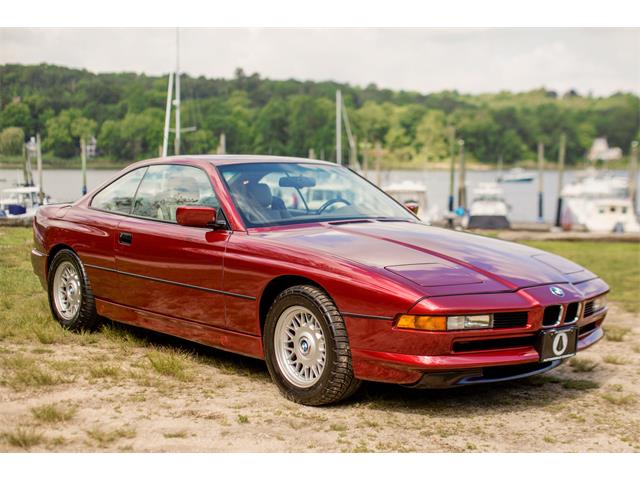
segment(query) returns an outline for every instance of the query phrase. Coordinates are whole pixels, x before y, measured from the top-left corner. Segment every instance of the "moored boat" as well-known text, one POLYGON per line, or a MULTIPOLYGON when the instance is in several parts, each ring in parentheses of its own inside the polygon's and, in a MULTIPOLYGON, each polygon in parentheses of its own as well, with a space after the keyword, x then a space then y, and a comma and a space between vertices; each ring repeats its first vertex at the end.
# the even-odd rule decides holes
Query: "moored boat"
POLYGON ((430 224, 439 218, 437 206, 429 206, 427 191, 426 185, 408 180, 402 182, 389 184, 382 187, 385 192, 414 212, 425 223, 430 224))
MULTIPOLYGON (((14 218, 29 219, 33 218, 37 209, 41 204, 39 197, 39 186, 17 186, 2 190, 0 200, 0 218, 14 218)), ((47 199, 45 198, 42 204, 47 204, 47 199)))
POLYGON ((628 179, 623 176, 599 173, 590 170, 587 175, 564 187, 562 193, 565 206, 561 216, 562 225, 565 230, 577 229, 600 233, 617 232, 640 232, 640 227, 632 201, 629 195, 628 179))
POLYGON ((502 175, 499 175, 497 181, 499 182, 506 183, 529 182, 533 181, 535 176, 533 172, 528 172, 521 168, 514 168, 502 175))
POLYGON ((463 227, 474 229, 508 229, 511 227, 508 215, 510 208, 505 199, 502 189, 495 183, 481 183, 473 192, 473 199, 469 210, 462 222, 463 227))

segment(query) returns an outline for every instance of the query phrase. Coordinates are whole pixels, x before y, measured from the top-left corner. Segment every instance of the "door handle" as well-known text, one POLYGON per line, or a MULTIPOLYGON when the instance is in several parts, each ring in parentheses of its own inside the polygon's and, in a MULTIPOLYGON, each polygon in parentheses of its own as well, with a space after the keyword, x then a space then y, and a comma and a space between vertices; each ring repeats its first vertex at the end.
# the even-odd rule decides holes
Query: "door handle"
POLYGON ((119 235, 119 243, 122 244, 127 245, 131 245, 132 243, 132 233, 126 232, 120 232, 119 235))

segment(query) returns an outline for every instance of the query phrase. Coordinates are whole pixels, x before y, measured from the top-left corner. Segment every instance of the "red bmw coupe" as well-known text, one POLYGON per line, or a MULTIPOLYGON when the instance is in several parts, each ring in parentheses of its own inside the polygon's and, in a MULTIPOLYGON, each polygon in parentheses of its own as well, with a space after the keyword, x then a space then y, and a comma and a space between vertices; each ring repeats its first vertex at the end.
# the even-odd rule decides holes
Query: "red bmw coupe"
POLYGON ((155 330, 266 361, 272 379, 287 398, 311 406, 339 401, 353 393, 362 380, 396 383, 414 387, 433 388, 477 384, 520 378, 549 370, 602 338, 608 285, 590 271, 560 257, 517 244, 423 225, 413 213, 349 169, 317 160, 253 156, 187 156, 138 162, 74 203, 41 207, 34 221, 33 269, 48 292, 53 315, 64 327, 77 331, 95 328, 102 317, 155 330))

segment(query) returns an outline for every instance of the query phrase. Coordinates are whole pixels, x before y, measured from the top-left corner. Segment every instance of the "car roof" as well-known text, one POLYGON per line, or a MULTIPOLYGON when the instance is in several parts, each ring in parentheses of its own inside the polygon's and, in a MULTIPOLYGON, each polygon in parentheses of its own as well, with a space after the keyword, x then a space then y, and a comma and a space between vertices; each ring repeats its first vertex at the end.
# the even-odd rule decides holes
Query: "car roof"
POLYGON ((308 163, 324 165, 336 165, 335 163, 314 159, 280 156, 260 155, 180 155, 176 156, 169 156, 140 161, 132 165, 137 167, 145 165, 175 163, 175 164, 188 163, 208 163, 216 166, 232 164, 253 163, 308 163))

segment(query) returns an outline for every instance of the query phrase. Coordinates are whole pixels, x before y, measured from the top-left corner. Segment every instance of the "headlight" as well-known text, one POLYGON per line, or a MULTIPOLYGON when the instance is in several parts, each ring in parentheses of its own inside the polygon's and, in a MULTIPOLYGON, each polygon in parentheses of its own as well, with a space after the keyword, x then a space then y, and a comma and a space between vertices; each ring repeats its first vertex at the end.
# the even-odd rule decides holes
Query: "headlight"
POLYGON ((448 316, 427 316, 401 315, 398 319, 396 323, 397 328, 433 331, 445 331, 454 330, 477 329, 491 328, 493 324, 493 320, 492 315, 487 314, 483 315, 470 315, 448 316))
POLYGON ((593 304, 592 311, 595 312, 599 311, 603 309, 607 306, 607 301, 606 294, 598 297, 593 300, 593 304))
POLYGON ((450 330, 476 329, 491 328, 493 323, 491 315, 474 315, 470 316, 464 315, 466 316, 452 316, 447 318, 447 329, 450 330))

